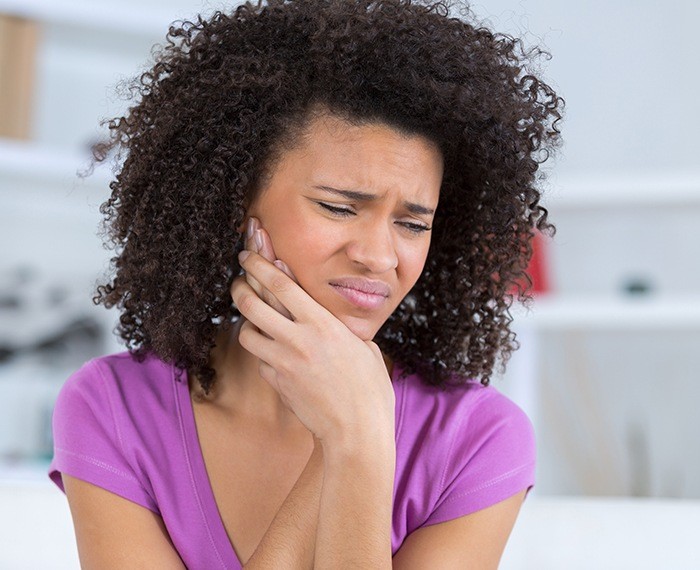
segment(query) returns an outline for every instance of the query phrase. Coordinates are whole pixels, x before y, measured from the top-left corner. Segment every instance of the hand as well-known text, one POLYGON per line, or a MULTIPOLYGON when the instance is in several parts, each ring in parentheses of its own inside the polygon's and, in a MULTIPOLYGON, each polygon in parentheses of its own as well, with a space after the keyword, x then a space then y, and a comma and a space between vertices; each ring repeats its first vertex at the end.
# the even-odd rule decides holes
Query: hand
POLYGON ((361 340, 339 320, 304 291, 297 283, 274 264, 258 253, 244 251, 239 256, 241 266, 290 313, 291 321, 261 299, 243 276, 236 278, 231 287, 232 299, 246 320, 239 330, 239 344, 261 360, 259 371, 262 378, 270 384, 299 419, 324 445, 331 441, 336 446, 350 448, 370 442, 393 443, 395 396, 382 354, 375 342, 361 340))
MULTIPOLYGON (((244 249, 258 253, 270 262, 275 262, 276 256, 269 236, 256 218, 252 217, 247 221, 245 245, 244 249)), ((287 318, 291 318, 291 314, 286 309, 279 301, 252 276, 246 273, 246 280, 260 298, 287 318)), ((288 266, 278 259, 278 268, 283 270, 286 274, 296 282, 296 280, 288 266)))

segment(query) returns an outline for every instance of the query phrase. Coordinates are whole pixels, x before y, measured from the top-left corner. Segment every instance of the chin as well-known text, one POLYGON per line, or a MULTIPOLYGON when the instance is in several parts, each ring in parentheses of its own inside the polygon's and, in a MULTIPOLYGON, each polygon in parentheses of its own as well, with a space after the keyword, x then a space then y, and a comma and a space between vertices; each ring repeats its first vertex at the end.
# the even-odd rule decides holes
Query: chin
POLYGON ((364 341, 372 341, 381 327, 377 327, 376 324, 368 320, 349 317, 351 318, 339 318, 348 328, 357 337, 364 341))
POLYGON ((348 312, 347 307, 339 306, 337 299, 331 299, 330 302, 320 296, 314 298, 347 327, 350 331, 363 341, 369 341, 373 340, 379 330, 389 316, 381 317, 386 313, 382 311, 374 312, 369 312, 364 316, 360 316, 354 315, 348 312), (381 322, 377 321, 382 318, 381 322))

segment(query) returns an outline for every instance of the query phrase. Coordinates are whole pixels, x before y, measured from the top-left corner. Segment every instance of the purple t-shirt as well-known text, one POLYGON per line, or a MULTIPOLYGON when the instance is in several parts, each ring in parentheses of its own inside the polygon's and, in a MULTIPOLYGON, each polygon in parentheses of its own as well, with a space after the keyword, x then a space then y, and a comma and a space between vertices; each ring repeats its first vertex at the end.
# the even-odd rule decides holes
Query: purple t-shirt
MULTIPOLYGON (((49 468, 49 477, 63 490, 61 472, 107 489, 160 515, 183 562, 190 569, 242 568, 228 537, 215 502, 198 439, 186 373, 152 355, 140 363, 127 352, 93 359, 68 378, 58 396, 53 415, 54 457, 49 468)), ((396 553, 409 533, 421 527, 449 520, 483 509, 534 485, 535 446, 533 426, 522 410, 494 388, 472 381, 461 387, 450 387, 445 391, 424 385, 416 374, 399 381, 400 363, 393 366, 392 381, 396 395, 395 432, 397 450, 392 527, 392 554, 396 553)))

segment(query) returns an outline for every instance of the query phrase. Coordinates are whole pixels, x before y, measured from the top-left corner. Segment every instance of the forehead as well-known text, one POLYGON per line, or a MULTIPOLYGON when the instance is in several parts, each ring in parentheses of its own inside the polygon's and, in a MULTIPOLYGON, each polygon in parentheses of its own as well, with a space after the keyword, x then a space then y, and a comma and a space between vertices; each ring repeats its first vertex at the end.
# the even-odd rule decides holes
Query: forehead
POLYGON ((287 157, 288 166, 299 175, 317 184, 329 184, 381 195, 388 191, 399 191, 404 198, 419 198, 429 206, 436 206, 443 173, 443 158, 437 145, 422 135, 407 135, 384 123, 373 123, 355 125, 335 116, 324 115, 311 120, 299 145, 292 150, 287 157))

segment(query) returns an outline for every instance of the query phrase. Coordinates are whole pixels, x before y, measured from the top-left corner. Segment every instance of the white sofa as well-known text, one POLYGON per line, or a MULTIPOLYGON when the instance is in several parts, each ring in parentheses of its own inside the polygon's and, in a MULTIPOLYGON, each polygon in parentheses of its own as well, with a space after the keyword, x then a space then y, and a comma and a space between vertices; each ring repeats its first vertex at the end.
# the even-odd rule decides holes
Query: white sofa
MULTIPOLYGON (((502 559, 501 570, 626 570, 700 570, 700 501, 615 498, 540 497, 532 494, 525 502, 502 559)), ((0 569, 23 570, 51 569, 56 570, 79 568, 70 514, 65 497, 49 481, 0 481, 0 569)))

